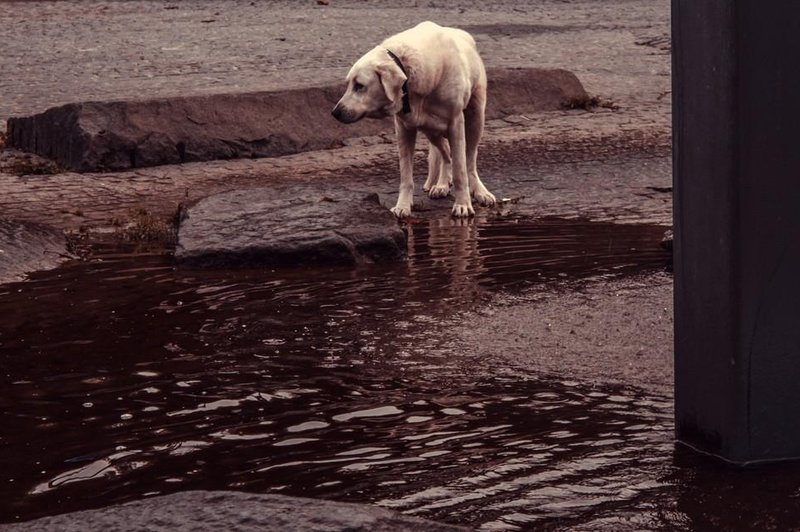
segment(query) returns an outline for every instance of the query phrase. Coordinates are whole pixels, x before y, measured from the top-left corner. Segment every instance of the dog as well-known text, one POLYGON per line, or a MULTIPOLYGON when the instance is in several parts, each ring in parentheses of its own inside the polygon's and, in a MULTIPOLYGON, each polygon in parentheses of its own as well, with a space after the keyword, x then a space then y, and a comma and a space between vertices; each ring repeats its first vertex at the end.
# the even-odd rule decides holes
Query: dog
POLYGON ((477 149, 484 128, 487 87, 486 72, 473 37, 465 31, 427 21, 388 38, 357 60, 346 77, 347 90, 331 112, 339 122, 352 123, 365 118, 393 117, 398 144, 400 173, 399 194, 396 205, 390 210, 400 219, 410 217, 413 201, 413 161, 417 132, 421 131, 430 141, 428 160, 428 176, 423 188, 431 198, 442 198, 448 196, 452 184, 454 200, 452 216, 459 218, 474 216, 473 199, 482 206, 495 206, 496 198, 482 183, 477 170, 477 149))

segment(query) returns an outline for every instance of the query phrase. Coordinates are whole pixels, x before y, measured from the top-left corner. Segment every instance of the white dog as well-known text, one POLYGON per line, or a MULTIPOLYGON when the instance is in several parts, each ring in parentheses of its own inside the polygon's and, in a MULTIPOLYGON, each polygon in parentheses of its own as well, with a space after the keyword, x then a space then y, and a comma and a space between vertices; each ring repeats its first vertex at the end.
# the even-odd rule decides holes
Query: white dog
POLYGON ((497 201, 480 180, 477 170, 477 148, 483 131, 487 89, 485 69, 472 36, 459 29, 443 27, 431 22, 423 22, 415 27, 390 37, 360 58, 352 67, 347 77, 347 90, 331 113, 338 120, 348 124, 366 117, 378 119, 393 115, 399 150, 400 178, 399 198, 392 211, 399 219, 410 216, 413 200, 413 160, 417 130, 421 131, 430 141, 428 177, 423 188, 431 198, 447 197, 452 183, 455 200, 452 215, 456 217, 474 216, 471 197, 481 205, 492 206, 497 201))

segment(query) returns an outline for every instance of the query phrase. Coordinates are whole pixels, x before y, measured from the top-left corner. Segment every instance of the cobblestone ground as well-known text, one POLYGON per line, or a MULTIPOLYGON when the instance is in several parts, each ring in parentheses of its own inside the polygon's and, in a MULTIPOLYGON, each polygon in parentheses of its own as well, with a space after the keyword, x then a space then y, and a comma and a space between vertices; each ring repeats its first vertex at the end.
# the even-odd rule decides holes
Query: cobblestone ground
MULTIPOLYGON (((0 71, 13 73, 0 77, 0 118, 43 111, 47 107, 76 100, 117 99, 272 89, 328 83, 343 78, 352 61, 387 35, 426 19, 462 27, 474 33, 487 65, 567 68, 577 74, 589 92, 615 104, 616 110, 570 111, 513 117, 488 123, 481 156, 488 181, 500 195, 548 196, 537 180, 504 180, 506 163, 539 168, 551 188, 551 210, 597 213, 597 197, 586 193, 583 180, 572 178, 567 167, 545 166, 553 162, 583 161, 585 168, 596 167, 609 157, 639 152, 662 159, 660 163, 629 171, 631 179, 617 178, 606 209, 630 214, 630 219, 669 221, 669 205, 654 212, 639 202, 643 187, 668 188, 670 112, 669 1, 665 0, 568 0, 427 2, 331 0, 327 7, 312 1, 62 1, 0 2, 0 35, 3 39, 0 71)), ((365 139, 340 149, 273 159, 228 161, 169 166, 108 174, 15 175, 23 172, 0 171, 0 211, 5 217, 44 222, 68 230, 111 226, 144 209, 163 217, 173 213, 178 203, 228 189, 261 185, 278 178, 319 180, 319 186, 346 186, 362 191, 395 189, 397 177, 395 147, 378 139, 365 139)), ((425 171, 422 157, 416 174, 425 171)))
MULTIPOLYGON (((512 117, 489 124, 481 169, 487 183, 499 196, 528 197, 517 209, 524 209, 526 203, 537 203, 535 214, 582 214, 605 219, 615 213, 630 221, 670 222, 670 203, 653 210, 641 201, 651 187, 664 189, 670 186, 668 142, 659 123, 643 124, 628 130, 627 116, 617 112, 605 111, 597 113, 561 112, 544 114, 535 118, 512 117), (633 156, 639 162, 621 176, 603 166, 611 161, 633 156), (576 165, 592 170, 597 188, 604 190, 603 199, 591 192, 576 165), (646 161, 661 161, 656 166, 646 161)), ((69 173, 20 176, 0 173, 3 212, 13 218, 29 221, 43 221, 68 230, 113 226, 144 210, 163 219, 174 214, 178 204, 230 189, 262 186, 289 179, 308 184, 309 193, 318 192, 321 196, 331 187, 348 187, 357 195, 380 191, 390 194, 397 190, 395 145, 365 139, 340 149, 305 153, 273 159, 220 161, 148 168, 125 172, 94 174, 69 173)), ((417 174, 425 170, 424 152, 420 146, 417 161, 417 174)))

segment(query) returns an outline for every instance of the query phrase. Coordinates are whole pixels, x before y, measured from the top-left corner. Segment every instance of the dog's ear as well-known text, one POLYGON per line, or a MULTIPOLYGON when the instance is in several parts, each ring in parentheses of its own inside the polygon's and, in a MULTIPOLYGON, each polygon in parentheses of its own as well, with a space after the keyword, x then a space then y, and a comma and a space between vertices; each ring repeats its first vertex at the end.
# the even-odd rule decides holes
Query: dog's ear
POLYGON ((392 104, 402 104, 402 100, 403 84, 407 81, 407 77, 396 63, 390 59, 376 66, 376 72, 379 78, 386 96, 392 104))

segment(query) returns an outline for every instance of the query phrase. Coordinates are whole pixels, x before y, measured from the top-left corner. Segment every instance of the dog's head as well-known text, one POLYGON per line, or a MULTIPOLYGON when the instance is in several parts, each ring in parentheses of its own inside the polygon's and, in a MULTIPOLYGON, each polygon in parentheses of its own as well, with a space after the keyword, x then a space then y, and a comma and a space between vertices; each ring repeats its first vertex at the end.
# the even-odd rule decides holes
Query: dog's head
POLYGON ((347 87, 344 94, 332 111, 333 116, 342 123, 353 123, 365 117, 374 118, 383 118, 398 113, 402 108, 403 83, 408 79, 399 66, 390 56, 385 48, 377 47, 358 59, 346 77, 347 87))

